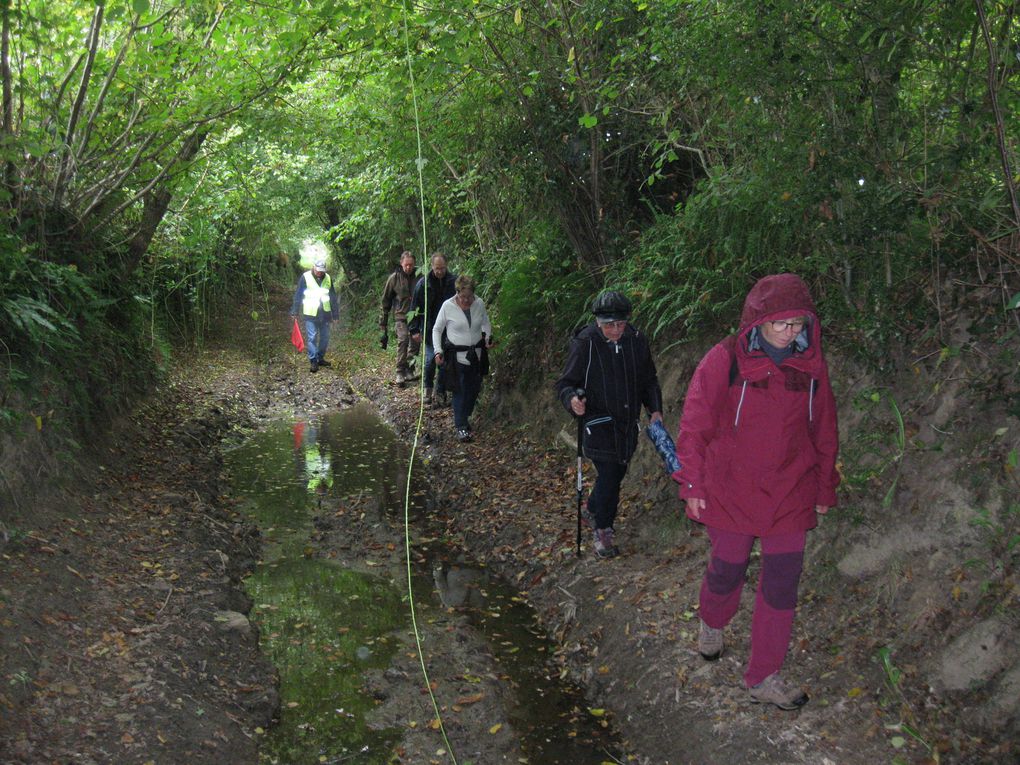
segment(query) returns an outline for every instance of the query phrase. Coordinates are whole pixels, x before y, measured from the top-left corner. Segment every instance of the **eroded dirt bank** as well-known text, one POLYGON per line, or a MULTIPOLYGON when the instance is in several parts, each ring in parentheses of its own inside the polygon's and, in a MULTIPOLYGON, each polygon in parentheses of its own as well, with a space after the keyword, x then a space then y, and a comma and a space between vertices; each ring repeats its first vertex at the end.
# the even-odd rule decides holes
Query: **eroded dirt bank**
POLYGON ((8 538, 0 547, 0 761, 14 763, 255 762, 256 728, 270 723, 278 703, 273 669, 259 655, 257 635, 243 615, 251 606, 239 583, 258 555, 258 534, 223 502, 217 443, 244 413, 232 400, 174 384, 113 431, 108 439, 83 450, 74 479, 6 515, 8 538))

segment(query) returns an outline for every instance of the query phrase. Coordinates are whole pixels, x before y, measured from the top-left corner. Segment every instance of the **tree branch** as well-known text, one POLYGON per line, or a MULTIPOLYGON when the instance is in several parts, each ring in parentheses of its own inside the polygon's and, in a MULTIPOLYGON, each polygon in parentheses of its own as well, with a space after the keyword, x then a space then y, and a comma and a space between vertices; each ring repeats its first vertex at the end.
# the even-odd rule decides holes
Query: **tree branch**
POLYGON ((998 62, 993 41, 991 37, 985 8, 984 0, 974 0, 980 22, 983 36, 988 50, 988 84, 989 96, 995 120, 996 134, 1001 163, 1003 170, 1003 178, 1010 200, 1013 218, 1012 222, 1015 229, 1020 229, 1020 203, 1013 177, 1002 112, 998 100, 998 91, 999 85, 996 75, 998 68, 998 62))
POLYGON ((105 0, 97 0, 88 38, 88 53, 77 95, 73 105, 66 130, 59 171, 54 191, 54 205, 60 206, 67 182, 73 157, 73 141, 75 132, 89 87, 92 69, 99 43, 99 32, 102 26, 103 17, 105 6, 105 0))
POLYGON ((96 121, 105 102, 105 99, 123 60, 127 50, 132 41, 137 28, 136 24, 139 17, 136 13, 132 20, 124 42, 108 72, 85 126, 79 144, 79 154, 85 151, 96 121))

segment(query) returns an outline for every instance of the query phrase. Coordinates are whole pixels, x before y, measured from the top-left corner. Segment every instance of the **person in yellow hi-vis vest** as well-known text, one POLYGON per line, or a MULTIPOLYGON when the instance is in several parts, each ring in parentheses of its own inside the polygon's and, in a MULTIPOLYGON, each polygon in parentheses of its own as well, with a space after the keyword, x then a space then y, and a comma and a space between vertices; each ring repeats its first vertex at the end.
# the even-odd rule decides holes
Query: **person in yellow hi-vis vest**
POLYGON ((299 314, 304 318, 306 334, 306 348, 310 364, 310 372, 315 373, 321 367, 328 367, 332 364, 324 358, 328 346, 331 322, 339 318, 339 302, 330 277, 326 270, 326 263, 323 258, 315 261, 312 269, 303 273, 298 282, 290 313, 296 319, 299 314))

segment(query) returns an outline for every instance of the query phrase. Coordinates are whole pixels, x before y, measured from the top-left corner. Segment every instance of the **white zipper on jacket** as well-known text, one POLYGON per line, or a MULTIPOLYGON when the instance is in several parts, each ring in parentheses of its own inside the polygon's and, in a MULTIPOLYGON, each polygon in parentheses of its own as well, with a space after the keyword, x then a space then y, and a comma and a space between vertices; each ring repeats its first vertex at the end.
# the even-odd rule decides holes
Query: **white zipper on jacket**
POLYGON ((744 399, 745 394, 747 385, 747 381, 746 378, 743 382, 741 390, 741 394, 735 416, 734 427, 738 427, 740 413, 744 399))

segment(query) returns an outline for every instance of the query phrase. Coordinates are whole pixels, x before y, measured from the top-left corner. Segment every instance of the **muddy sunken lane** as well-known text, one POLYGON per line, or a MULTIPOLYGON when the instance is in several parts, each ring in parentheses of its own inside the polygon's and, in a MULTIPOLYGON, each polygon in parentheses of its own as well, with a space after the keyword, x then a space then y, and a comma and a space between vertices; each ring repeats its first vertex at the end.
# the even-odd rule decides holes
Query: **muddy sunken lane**
POLYGON ((272 423, 225 456, 235 492, 263 529, 263 559, 248 582, 265 651, 281 672, 281 723, 268 732, 263 749, 271 762, 346 761, 389 764, 394 741, 403 762, 426 762, 438 756, 429 736, 412 735, 419 726, 436 730, 441 720, 457 759, 467 762, 600 762, 624 755, 600 719, 586 712, 582 695, 563 683, 550 645, 529 606, 510 588, 440 538, 443 532, 429 521, 424 471, 417 464, 411 486, 412 567, 405 566, 403 511, 409 452, 369 403, 318 416, 272 423), (407 603, 403 599, 410 574, 416 605, 416 622, 439 715, 425 691, 407 603))
MULTIPOLYGON (((415 391, 386 385, 392 360, 338 333, 331 356, 337 365, 314 376, 287 344, 288 321, 282 313, 261 324, 241 323, 182 364, 168 390, 170 405, 138 427, 153 440, 138 439, 108 467, 109 491, 126 493, 117 501, 89 487, 78 500, 97 495, 109 522, 71 525, 61 513, 39 534, 52 544, 30 541, 4 564, 20 572, 4 582, 5 591, 26 597, 3 596, 12 632, 37 641, 33 654, 50 633, 69 647, 53 664, 68 687, 58 694, 53 678, 7 661, 21 647, 5 642, 5 677, 26 676, 30 683, 19 698, 4 689, 4 756, 14 762, 48 762, 75 751, 83 762, 250 762, 272 694, 265 690, 271 671, 253 653, 254 631, 211 650, 193 636, 214 632, 217 611, 246 611, 232 583, 255 553, 245 554, 252 541, 232 506, 223 502, 215 440, 187 427, 166 441, 175 426, 222 411, 233 424, 342 409, 367 396, 409 443, 416 419, 415 391), (129 647, 142 678, 119 673, 124 645, 129 647), (172 593, 142 562, 176 573, 172 593), (174 641, 149 640, 130 631, 155 625, 174 641), (116 592, 122 575, 152 602, 116 592), (144 540, 135 557, 123 554, 131 531, 144 540), (46 588, 33 586, 28 564, 48 573, 46 588), (143 682, 155 691, 136 704, 131 689, 143 682), (129 624, 110 621, 134 610, 149 615, 129 624), (150 485, 165 486, 156 496, 172 495, 164 502, 151 502, 150 485), (71 593, 78 604, 53 602, 54 593, 71 593), (40 549, 71 550, 68 562, 40 549), (47 731, 31 725, 41 714, 53 725, 47 731), (145 465, 161 465, 156 476, 138 470, 145 465), (208 486, 195 501, 192 482, 208 486), (90 625, 69 626, 87 613, 90 625), (106 558, 114 568, 97 570, 106 558)), ((746 648, 737 643, 718 664, 704 665, 695 649, 697 587, 706 546, 696 529, 676 522, 677 508, 645 501, 659 490, 632 476, 625 484, 620 527, 626 554, 609 562, 573 557, 573 457, 567 450, 533 444, 524 432, 487 419, 483 397, 475 444, 456 444, 448 411, 427 413, 429 440, 420 444, 435 499, 432 511, 444 534, 524 593, 554 640, 560 672, 586 686, 588 710, 600 710, 622 732, 633 761, 642 763, 877 762, 889 760, 882 736, 875 736, 877 700, 859 695, 847 705, 848 692, 862 685, 849 643, 838 656, 812 638, 830 629, 814 623, 810 604, 798 620, 790 664, 799 677, 817 679, 808 708, 794 714, 748 706, 738 680, 746 648)), ((445 761, 443 737, 426 723, 404 729, 403 762, 445 761)), ((490 734, 504 711, 471 705, 479 719, 464 723, 465 735, 489 740, 511 735, 507 725, 490 734)), ((428 723, 415 661, 407 650, 390 674, 405 673, 422 709, 412 719, 428 723)), ((372 680, 368 690, 388 695, 379 708, 389 724, 404 714, 387 715, 394 694, 372 680)), ((461 689, 439 680, 442 704, 456 705, 461 689)), ((747 634, 747 607, 732 628, 735 634, 747 634)), ((458 743, 457 751, 482 752, 482 744, 458 743)), ((516 750, 510 745, 483 750, 508 756, 516 750)), ((478 678, 496 668, 472 665, 478 678)), ((815 596, 806 581, 805 604, 815 596)))
MULTIPOLYGON (((871 646, 849 642, 838 652, 812 636, 832 632, 825 611, 804 610, 797 622, 789 666, 814 697, 806 709, 793 714, 749 704, 740 679, 747 648, 738 637, 722 661, 707 665, 696 652, 696 602, 708 544, 698 526, 679 519, 679 506, 665 477, 633 475, 625 482, 619 530, 626 554, 610 561, 595 560, 585 542, 582 558, 574 557, 574 454, 561 446, 535 444, 522 426, 490 419, 484 391, 473 444, 459 444, 454 437, 450 410, 427 411, 417 447, 427 466, 433 501, 431 512, 446 536, 497 575, 516 586, 539 613, 543 627, 553 640, 561 673, 584 686, 588 700, 585 713, 593 709, 624 735, 623 745, 635 763, 868 763, 888 760, 888 746, 879 735, 878 698, 860 694, 871 646)), ((291 406, 298 409, 339 400, 355 391, 371 400, 408 444, 415 440, 418 390, 390 385, 392 360, 366 345, 341 347, 342 366, 312 376, 294 359, 283 384, 291 406)), ((748 635, 750 610, 746 603, 731 628, 734 636, 748 635)), ((432 737, 431 744, 418 747, 423 752, 443 749, 441 736, 420 726, 411 735, 432 737)), ((806 604, 818 598, 807 576, 802 586, 806 604)))

